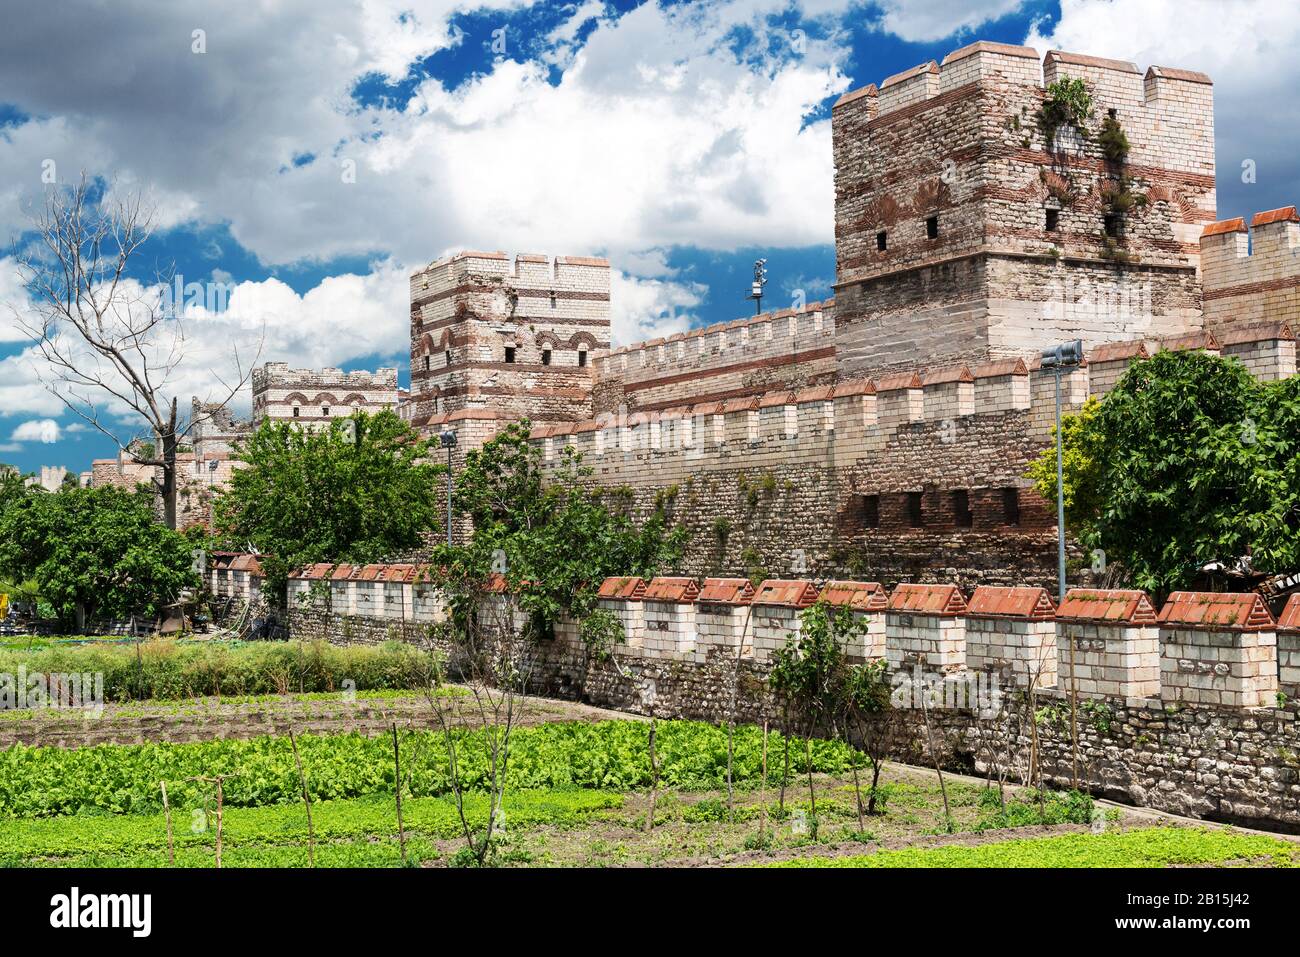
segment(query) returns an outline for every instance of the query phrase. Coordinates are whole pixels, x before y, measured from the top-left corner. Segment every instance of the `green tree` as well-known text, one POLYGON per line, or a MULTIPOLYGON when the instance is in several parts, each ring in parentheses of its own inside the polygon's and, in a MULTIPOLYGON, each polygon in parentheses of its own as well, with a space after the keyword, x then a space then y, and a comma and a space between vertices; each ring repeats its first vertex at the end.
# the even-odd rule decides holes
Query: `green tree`
POLYGON ((300 564, 323 561, 377 561, 422 544, 422 532, 436 526, 444 467, 425 461, 428 445, 393 412, 385 410, 373 415, 357 411, 347 419, 333 419, 327 428, 313 431, 294 427, 291 423, 268 420, 244 443, 238 453, 248 466, 235 471, 229 488, 214 505, 216 535, 231 548, 252 548, 262 553, 268 587, 282 591, 289 571, 300 564))
POLYGON ((54 495, 34 488, 0 506, 0 573, 16 581, 31 580, 62 621, 80 630, 88 620, 160 615, 166 607, 176 601, 183 589, 198 587, 187 538, 157 522, 152 494, 111 488, 68 488, 54 495))
MULTIPOLYGON (((1063 423, 1067 522, 1084 547, 1104 550, 1108 561, 1121 563, 1136 585, 1162 596, 1188 582, 1204 563, 1251 554, 1256 569, 1280 571, 1300 565, 1300 503, 1296 480, 1300 475, 1300 388, 1293 379, 1268 384, 1257 382, 1240 362, 1197 351, 1162 353, 1133 365, 1100 403, 1063 423)), ((1055 448, 1047 448, 1029 472, 1046 498, 1055 500, 1055 448)))
MULTIPOLYGON (((876 814, 879 791, 880 774, 896 723, 897 713, 892 701, 893 690, 887 661, 882 658, 849 667, 843 687, 843 700, 848 719, 857 728, 864 750, 873 765, 866 815, 876 814)), ((860 815, 862 811, 861 792, 855 765, 855 787, 860 815)))
MULTIPOLYGON (((468 544, 439 548, 434 561, 444 568, 445 586, 453 603, 478 600, 483 583, 494 571, 503 575, 537 635, 547 634, 562 611, 584 624, 592 615, 600 582, 612 575, 652 575, 681 556, 686 532, 680 527, 669 529, 661 510, 638 526, 630 518, 607 508, 601 489, 591 486, 592 471, 571 448, 566 448, 556 469, 544 481, 539 449, 528 442, 530 424, 526 421, 509 425, 483 447, 467 453, 465 466, 456 476, 453 491, 454 510, 473 519, 473 534, 468 544)), ((602 616, 594 616, 592 627, 583 627, 583 636, 599 646, 608 645, 608 629, 602 616)))
MULTIPOLYGON (((812 834, 816 836, 816 808, 811 759, 811 739, 819 729, 836 734, 843 729, 841 721, 845 713, 845 687, 847 671, 843 647, 864 628, 848 609, 819 601, 801 613, 801 627, 798 635, 790 635, 784 646, 775 652, 768 678, 769 687, 784 701, 787 716, 792 712, 801 727, 808 773, 812 834)), ((788 779, 790 734, 787 727, 782 792, 788 779)))
MULTIPOLYGON (((1068 527, 1076 531, 1082 526, 1091 526, 1102 508, 1098 495, 1101 486, 1099 470, 1104 457, 1101 434, 1094 425, 1100 406, 1100 400, 1092 395, 1077 413, 1063 415, 1061 425, 1064 441, 1062 452, 1065 516, 1068 527)), ((1057 475, 1055 449, 1056 429, 1053 425, 1052 434, 1053 444, 1031 462, 1027 475, 1046 502, 1055 503, 1057 495, 1057 475)))

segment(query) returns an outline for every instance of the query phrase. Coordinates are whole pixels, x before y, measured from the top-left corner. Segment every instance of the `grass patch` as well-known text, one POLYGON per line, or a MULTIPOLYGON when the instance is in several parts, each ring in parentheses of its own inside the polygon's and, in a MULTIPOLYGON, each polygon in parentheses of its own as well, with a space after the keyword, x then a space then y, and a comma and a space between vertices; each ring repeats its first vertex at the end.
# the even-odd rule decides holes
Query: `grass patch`
POLYGON ((431 657, 408 644, 388 641, 378 646, 335 646, 320 642, 244 642, 157 640, 138 643, 131 639, 106 639, 83 642, 61 642, 0 650, 0 673, 16 674, 21 666, 31 673, 102 673, 105 702, 187 699, 215 695, 228 696, 320 692, 332 692, 351 687, 357 690, 414 689, 429 687, 433 678, 431 657))
POLYGON ((1300 862, 1300 845, 1276 838, 1217 829, 1160 827, 1117 832, 1072 834, 1040 838, 1025 838, 974 846, 951 846, 880 851, 874 854, 833 858, 809 857, 765 865, 779 867, 881 868, 886 867, 998 868, 1135 868, 1224 864, 1231 861, 1264 861, 1273 866, 1297 866, 1300 862))

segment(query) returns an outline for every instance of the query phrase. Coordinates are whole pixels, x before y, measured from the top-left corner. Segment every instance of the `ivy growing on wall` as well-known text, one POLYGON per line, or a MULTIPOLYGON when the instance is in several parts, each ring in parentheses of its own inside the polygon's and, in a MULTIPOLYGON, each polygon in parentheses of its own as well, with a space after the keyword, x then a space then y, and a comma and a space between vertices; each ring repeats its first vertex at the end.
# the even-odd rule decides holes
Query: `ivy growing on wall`
POLYGON ((1048 84, 1045 98, 1037 113, 1037 124, 1044 137, 1046 148, 1049 152, 1055 149, 1057 131, 1063 126, 1070 125, 1077 129, 1082 136, 1088 137, 1088 124, 1093 111, 1093 99, 1085 81, 1077 78, 1067 78, 1048 84))

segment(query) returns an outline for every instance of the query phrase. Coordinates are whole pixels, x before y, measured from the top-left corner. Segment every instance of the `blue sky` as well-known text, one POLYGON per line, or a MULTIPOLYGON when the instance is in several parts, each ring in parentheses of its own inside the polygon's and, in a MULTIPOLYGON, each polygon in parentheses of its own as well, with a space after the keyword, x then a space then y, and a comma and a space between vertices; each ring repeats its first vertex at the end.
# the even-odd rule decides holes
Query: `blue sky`
MULTIPOLYGON (((135 266, 135 278, 146 287, 159 266, 173 266, 187 281, 232 283, 226 311, 194 315, 187 327, 187 357, 170 383, 179 397, 212 396, 213 371, 229 376, 232 346, 262 344, 261 360, 361 368, 395 364, 407 382, 405 276, 457 247, 610 256, 614 269, 615 338, 624 342, 749 314, 744 298, 754 258, 768 259, 770 306, 786 306, 800 289, 809 301, 828 297, 834 272, 829 113, 838 95, 982 38, 1208 71, 1216 80, 1220 217, 1295 203, 1300 185, 1289 133, 1297 120, 1291 51, 1300 31, 1300 15, 1260 3, 1199 0, 972 0, 966 3, 825 0, 688 3, 351 0, 325 5, 289 0, 214 16, 200 4, 124 2, 108 8, 86 0, 78 17, 52 11, 6 13, 0 58, 0 223, 19 248, 30 238, 28 214, 48 162, 66 182, 80 173, 148 191, 155 210, 155 234, 135 266), (1256 164, 1255 182, 1242 182, 1242 161, 1256 164)), ((30 308, 10 257, 0 255, 0 460, 27 470, 58 463, 79 471, 116 450, 111 440, 78 423, 42 385, 40 365, 8 316, 30 308)), ((109 406, 104 415, 123 439, 137 427, 109 406)))

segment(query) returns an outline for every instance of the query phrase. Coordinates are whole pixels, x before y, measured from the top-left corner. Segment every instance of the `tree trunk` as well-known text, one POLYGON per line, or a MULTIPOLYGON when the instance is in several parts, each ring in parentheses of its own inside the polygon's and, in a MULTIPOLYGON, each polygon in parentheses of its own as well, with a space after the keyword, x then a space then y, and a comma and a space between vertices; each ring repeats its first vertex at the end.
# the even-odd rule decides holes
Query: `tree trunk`
POLYGON ((176 399, 172 398, 168 428, 159 437, 162 464, 161 469, 160 491, 162 499, 164 524, 171 529, 177 529, 177 502, 176 459, 178 442, 176 433, 177 415, 176 399))

